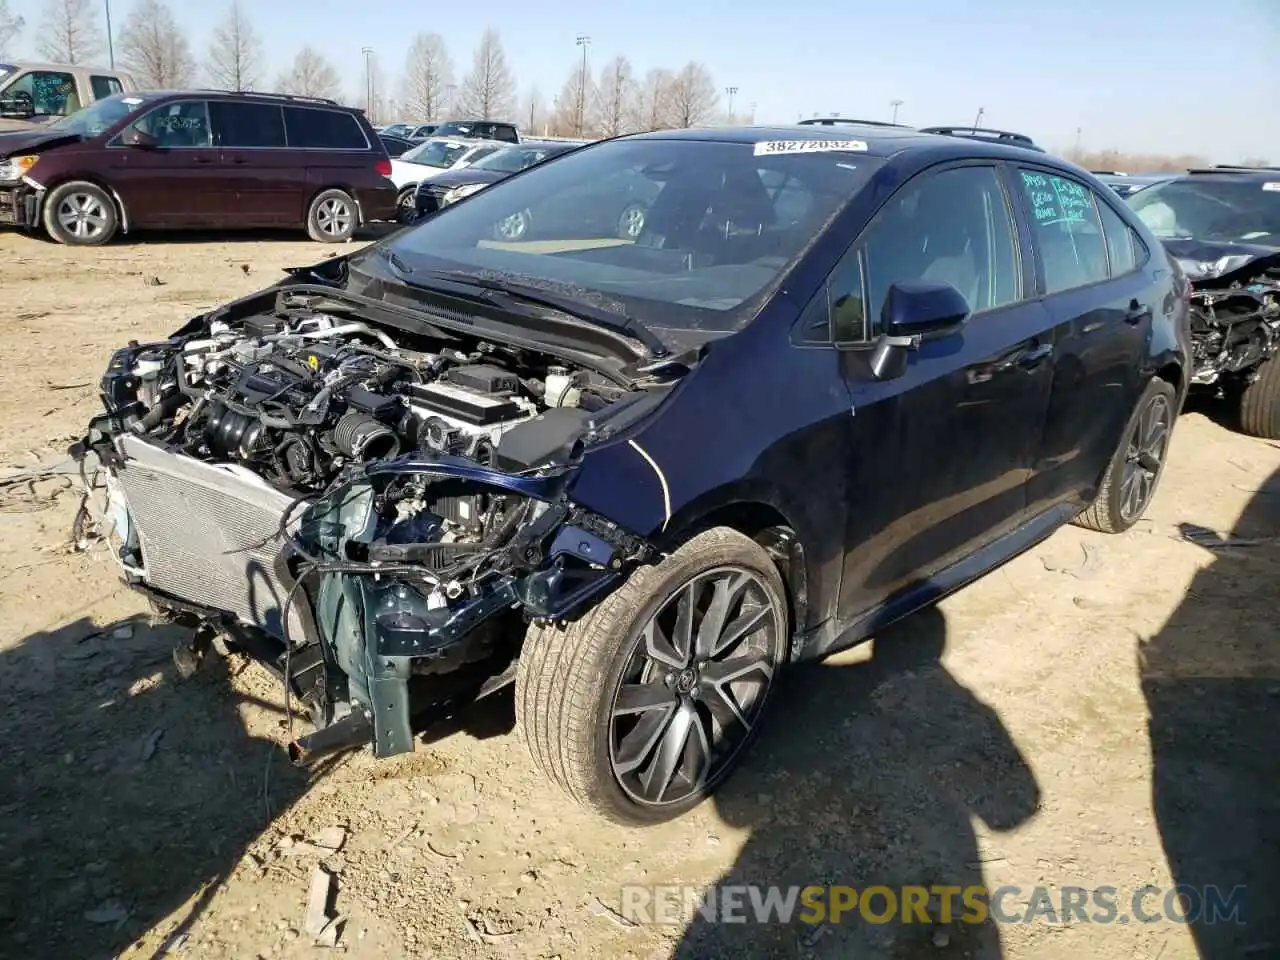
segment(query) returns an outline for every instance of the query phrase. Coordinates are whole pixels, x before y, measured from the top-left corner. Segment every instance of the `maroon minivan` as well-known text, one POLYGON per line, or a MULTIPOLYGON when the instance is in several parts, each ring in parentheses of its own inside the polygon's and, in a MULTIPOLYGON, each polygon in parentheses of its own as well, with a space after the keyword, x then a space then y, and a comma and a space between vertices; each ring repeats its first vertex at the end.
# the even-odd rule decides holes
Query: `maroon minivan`
POLYGON ((271 94, 194 90, 118 94, 104 98, 41 130, 0 134, 0 224, 44 229, 55 241, 94 246, 133 229, 304 227, 314 241, 346 241, 363 223, 395 219, 397 195, 386 150, 362 111, 327 100, 271 94))

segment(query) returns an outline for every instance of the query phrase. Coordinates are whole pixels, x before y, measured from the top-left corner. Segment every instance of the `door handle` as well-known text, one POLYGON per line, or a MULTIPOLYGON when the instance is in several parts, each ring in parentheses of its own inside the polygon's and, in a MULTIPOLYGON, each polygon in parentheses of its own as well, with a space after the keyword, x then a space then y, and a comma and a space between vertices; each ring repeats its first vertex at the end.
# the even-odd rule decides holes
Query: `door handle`
POLYGON ((202 164, 208 164, 213 162, 213 159, 209 157, 200 155, 196 155, 194 158, 194 162, 202 164))
POLYGON ((1141 303, 1136 299, 1131 300, 1127 311, 1124 316, 1124 321, 1129 324, 1135 325, 1150 317, 1152 314, 1151 306, 1141 303))
POLYGON ((1018 366, 1025 370, 1033 369, 1051 357, 1054 351, 1054 346, 1050 343, 1042 343, 1024 352, 1017 360, 1018 366))
POLYGON ((232 160, 233 164, 241 165, 245 164, 249 162, 247 158, 243 157, 233 157, 232 160))

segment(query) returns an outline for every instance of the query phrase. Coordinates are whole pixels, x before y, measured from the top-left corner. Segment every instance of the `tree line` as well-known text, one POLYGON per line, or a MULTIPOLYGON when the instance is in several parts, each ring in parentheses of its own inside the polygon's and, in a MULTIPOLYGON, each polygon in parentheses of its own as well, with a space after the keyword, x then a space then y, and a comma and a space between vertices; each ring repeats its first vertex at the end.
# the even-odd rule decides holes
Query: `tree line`
MULTIPOLYGON (((547 101, 535 86, 520 96, 498 30, 487 29, 471 55, 469 67, 461 74, 441 35, 430 32, 415 34, 396 83, 387 85, 378 62, 370 57, 360 90, 348 102, 367 109, 374 122, 408 121, 433 122, 452 117, 509 120, 537 134, 587 137, 610 136, 633 131, 701 125, 733 119, 721 115, 718 89, 706 66, 692 61, 677 69, 656 68, 639 75, 625 56, 616 56, 594 73, 584 59, 571 69, 561 90, 547 101)), ((138 0, 113 39, 117 63, 130 74, 140 89, 175 89, 201 83, 232 90, 268 90, 302 96, 347 100, 338 68, 313 46, 302 46, 288 66, 272 79, 267 72, 262 43, 239 0, 232 0, 201 55, 194 51, 165 0, 138 0)), ((35 48, 48 60, 63 63, 101 63, 108 43, 96 0, 46 0, 40 23, 34 25, 35 48)), ((11 12, 9 0, 0 0, 0 56, 28 28, 25 19, 11 12)))

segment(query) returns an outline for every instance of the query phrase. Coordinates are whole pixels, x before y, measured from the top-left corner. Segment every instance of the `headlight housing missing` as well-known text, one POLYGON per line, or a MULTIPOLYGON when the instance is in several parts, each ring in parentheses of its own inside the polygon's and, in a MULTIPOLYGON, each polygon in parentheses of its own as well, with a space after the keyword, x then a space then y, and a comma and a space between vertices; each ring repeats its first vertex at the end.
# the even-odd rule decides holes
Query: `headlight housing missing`
POLYGON ((0 161, 0 182, 18 182, 36 163, 40 159, 38 155, 20 155, 0 161))
POLYGON ((473 183, 459 186, 452 189, 443 197, 442 204, 445 205, 453 203, 483 189, 486 184, 480 183, 473 183))

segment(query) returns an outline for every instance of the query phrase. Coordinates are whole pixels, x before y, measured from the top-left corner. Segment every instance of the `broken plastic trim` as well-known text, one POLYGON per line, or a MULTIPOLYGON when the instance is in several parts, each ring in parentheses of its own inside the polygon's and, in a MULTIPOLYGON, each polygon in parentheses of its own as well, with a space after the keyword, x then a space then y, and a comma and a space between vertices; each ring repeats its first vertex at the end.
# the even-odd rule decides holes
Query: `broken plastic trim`
MULTIPOLYGON (((507 474, 460 458, 413 455, 366 466, 311 506, 318 516, 332 518, 329 536, 321 528, 299 545, 306 551, 317 548, 327 559, 317 558, 322 576, 314 598, 317 635, 328 663, 343 677, 354 709, 367 709, 372 731, 336 729, 329 739, 320 739, 327 727, 312 736, 336 750, 370 741, 378 758, 413 751, 409 681, 417 673, 452 673, 463 664, 485 658, 489 633, 478 628, 497 615, 520 607, 534 619, 565 617, 617 584, 631 564, 651 560, 657 553, 649 541, 570 501, 564 492, 573 468, 540 475, 507 474), (406 571, 406 564, 351 563, 344 559, 348 543, 375 543, 379 489, 396 477, 415 474, 443 480, 458 480, 538 501, 500 542, 479 546, 472 556, 450 566, 406 571)), ((330 672, 327 678, 330 699, 341 679, 330 672)), ((309 742, 300 749, 319 749, 309 742)))

